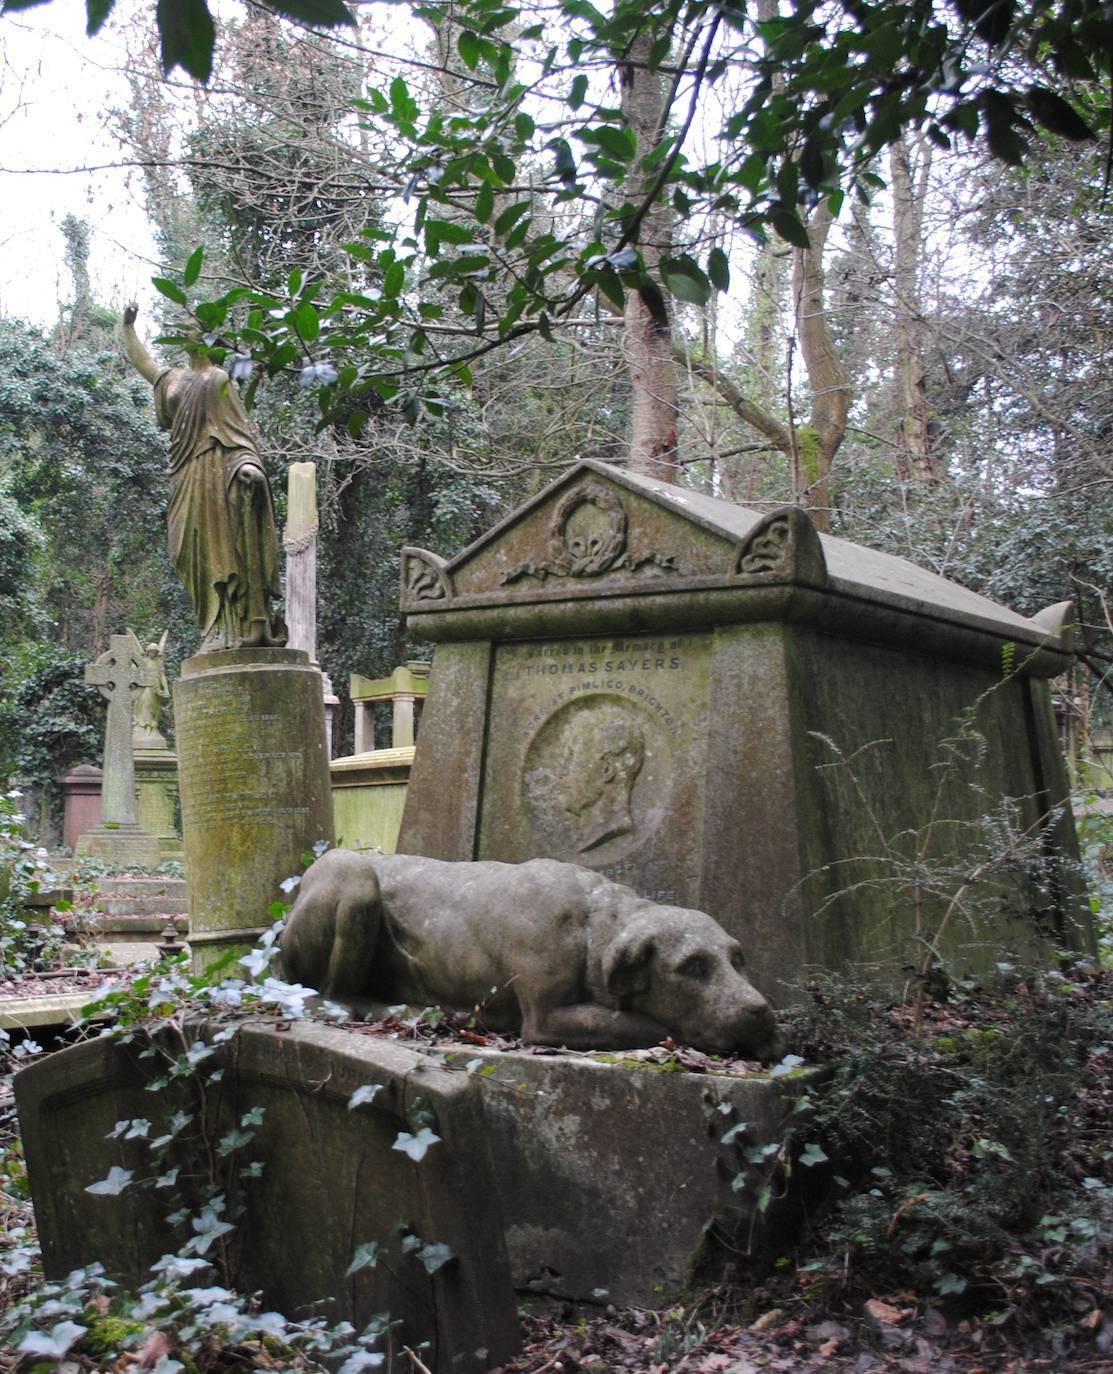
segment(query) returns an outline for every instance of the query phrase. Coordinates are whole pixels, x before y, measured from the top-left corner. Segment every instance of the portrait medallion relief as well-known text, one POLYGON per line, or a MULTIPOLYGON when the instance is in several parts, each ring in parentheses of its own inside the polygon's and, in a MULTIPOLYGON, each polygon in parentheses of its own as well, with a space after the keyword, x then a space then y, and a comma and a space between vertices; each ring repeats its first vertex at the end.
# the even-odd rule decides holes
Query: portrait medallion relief
POLYGON ((636 703, 607 692, 584 694, 558 707, 540 725, 526 746, 522 783, 522 806, 531 819, 537 852, 597 868, 613 864, 648 843, 667 813, 671 743, 653 716, 636 703))

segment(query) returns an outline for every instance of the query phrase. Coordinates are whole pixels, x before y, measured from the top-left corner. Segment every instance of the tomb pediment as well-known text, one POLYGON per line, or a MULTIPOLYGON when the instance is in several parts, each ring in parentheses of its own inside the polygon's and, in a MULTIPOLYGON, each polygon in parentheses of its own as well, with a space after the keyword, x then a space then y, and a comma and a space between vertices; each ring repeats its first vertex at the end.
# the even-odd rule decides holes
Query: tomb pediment
POLYGON ((584 459, 451 560, 412 546, 402 550, 401 606, 415 634, 431 640, 578 634, 589 616, 595 629, 637 626, 650 632, 679 624, 701 625, 761 621, 809 622, 846 636, 1000 661, 1003 644, 1016 644, 1025 669, 1047 675, 1064 669, 1069 651, 1069 606, 1053 607, 1031 620, 907 560, 817 532, 807 512, 793 506, 758 510, 584 459))
POLYGON ((485 605, 599 596, 655 594, 727 585, 755 585, 793 582, 822 587, 826 579, 822 550, 812 522, 799 510, 788 506, 765 513, 706 498, 590 461, 584 461, 449 562, 415 547, 403 550, 402 610, 420 613, 435 601, 485 605))

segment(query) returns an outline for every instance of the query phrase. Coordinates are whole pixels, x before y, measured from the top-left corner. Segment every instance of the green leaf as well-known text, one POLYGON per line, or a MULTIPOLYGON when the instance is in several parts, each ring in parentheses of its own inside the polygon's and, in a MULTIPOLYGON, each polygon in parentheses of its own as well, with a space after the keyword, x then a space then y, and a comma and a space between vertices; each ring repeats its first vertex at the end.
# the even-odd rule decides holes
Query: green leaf
POLYGON ((519 218, 530 209, 530 201, 523 201, 514 204, 503 210, 496 219, 494 225, 495 232, 500 236, 505 236, 519 218))
POLYGON ((204 246, 199 246, 191 255, 188 260, 183 273, 183 284, 187 287, 194 285, 199 278, 204 256, 204 246))
POLYGON ((805 227, 797 215, 783 208, 772 211, 770 218, 770 223, 777 234, 786 241, 796 247, 806 249, 810 247, 810 241, 805 227))
POLYGON ((181 306, 186 306, 188 301, 185 291, 173 281, 162 277, 154 277, 151 284, 166 298, 181 306))
POLYGON ((688 254, 663 260, 660 269, 662 279, 673 296, 682 301, 698 305, 705 305, 711 294, 711 284, 699 265, 688 254))
POLYGON ((462 60, 470 70, 475 70, 480 60, 481 52, 480 37, 470 30, 462 29, 457 37, 457 49, 462 60))
POLYGON ((664 328, 670 328, 668 311, 664 296, 655 282, 648 276, 643 276, 639 279, 637 289, 642 301, 655 323, 664 328))
POLYGON ((158 0, 156 18, 161 44, 161 60, 164 73, 168 74, 175 66, 180 66, 191 76, 201 83, 207 82, 211 73, 215 33, 213 21, 205 0, 158 0))
POLYGON ((799 1163, 807 1167, 812 1167, 827 1162, 829 1158, 817 1143, 809 1142, 801 1154, 799 1163))
POLYGON ((724 251, 718 247, 713 247, 709 253, 708 264, 708 275, 716 290, 723 293, 729 291, 730 281, 730 274, 729 261, 724 251))
POLYGON ((281 14, 304 23, 324 27, 334 27, 342 25, 355 25, 355 20, 349 8, 339 0, 270 0, 271 8, 281 14))
POLYGON ((477 193, 474 208, 475 215, 478 221, 485 224, 489 221, 494 207, 494 193, 491 184, 484 182, 477 193))
MULTIPOLYGON (((94 36, 100 29, 114 6, 115 0, 87 0, 86 8, 87 14, 87 36, 94 36)), ((14 8, 10 5, 5 5, 6 9, 14 8)))
POLYGON ((585 74, 581 73, 574 78, 569 92, 568 103, 571 109, 575 110, 582 105, 588 88, 588 78, 585 74))
POLYGON ((1070 104, 1054 92, 1044 87, 1037 86, 1030 89, 1027 95, 1028 106, 1040 124, 1055 133, 1074 141, 1082 141, 1094 138, 1095 133, 1070 104))
POLYGON ((513 185, 517 174, 517 169, 514 160, 505 154, 495 153, 490 157, 493 170, 505 186, 513 185))

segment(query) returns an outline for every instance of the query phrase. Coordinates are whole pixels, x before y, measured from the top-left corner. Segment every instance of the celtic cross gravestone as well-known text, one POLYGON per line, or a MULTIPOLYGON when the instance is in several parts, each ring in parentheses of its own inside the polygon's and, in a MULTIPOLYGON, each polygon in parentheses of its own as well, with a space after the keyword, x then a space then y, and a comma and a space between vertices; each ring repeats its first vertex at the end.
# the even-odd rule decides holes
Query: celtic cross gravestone
POLYGON ((109 649, 85 668, 86 683, 96 686, 108 703, 104 756, 101 823, 80 837, 75 851, 118 863, 158 864, 160 856, 158 839, 138 825, 132 735, 133 708, 136 695, 145 688, 158 686, 158 668, 141 653, 130 635, 111 635, 109 649))

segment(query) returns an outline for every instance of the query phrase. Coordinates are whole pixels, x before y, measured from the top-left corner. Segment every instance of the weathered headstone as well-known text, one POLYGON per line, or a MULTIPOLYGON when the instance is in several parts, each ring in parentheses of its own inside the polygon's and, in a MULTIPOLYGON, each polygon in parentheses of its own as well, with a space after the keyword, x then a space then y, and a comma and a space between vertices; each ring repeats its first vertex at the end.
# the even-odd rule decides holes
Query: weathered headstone
POLYGON ((158 839, 138 824, 132 739, 133 701, 140 690, 157 685, 157 668, 138 650, 132 635, 112 635, 109 649, 85 668, 85 682, 95 685, 108 702, 102 787, 102 822, 79 837, 74 852, 91 855, 111 862, 150 865, 158 864, 160 855, 158 839))
POLYGON ((1089 950, 1093 935, 1069 868, 1077 850, 1045 680, 1070 662, 1064 605, 1029 620, 908 562, 817 533, 806 513, 789 507, 765 514, 592 462, 582 462, 450 562, 417 548, 402 551, 402 603, 412 635, 437 645, 398 850, 445 859, 554 857, 590 866, 654 899, 708 911, 743 943, 756 985, 782 999, 796 995, 806 974, 850 967, 898 988, 922 962, 961 881, 963 859, 992 841, 982 816, 1008 805, 1016 832, 1029 831, 1048 859, 1041 881, 1006 861, 943 930, 943 947, 961 968, 983 967, 1006 951, 1039 958, 1046 945, 1089 950), (970 929, 965 914, 976 894, 989 916, 970 929), (952 743, 965 714, 969 749, 952 743))

